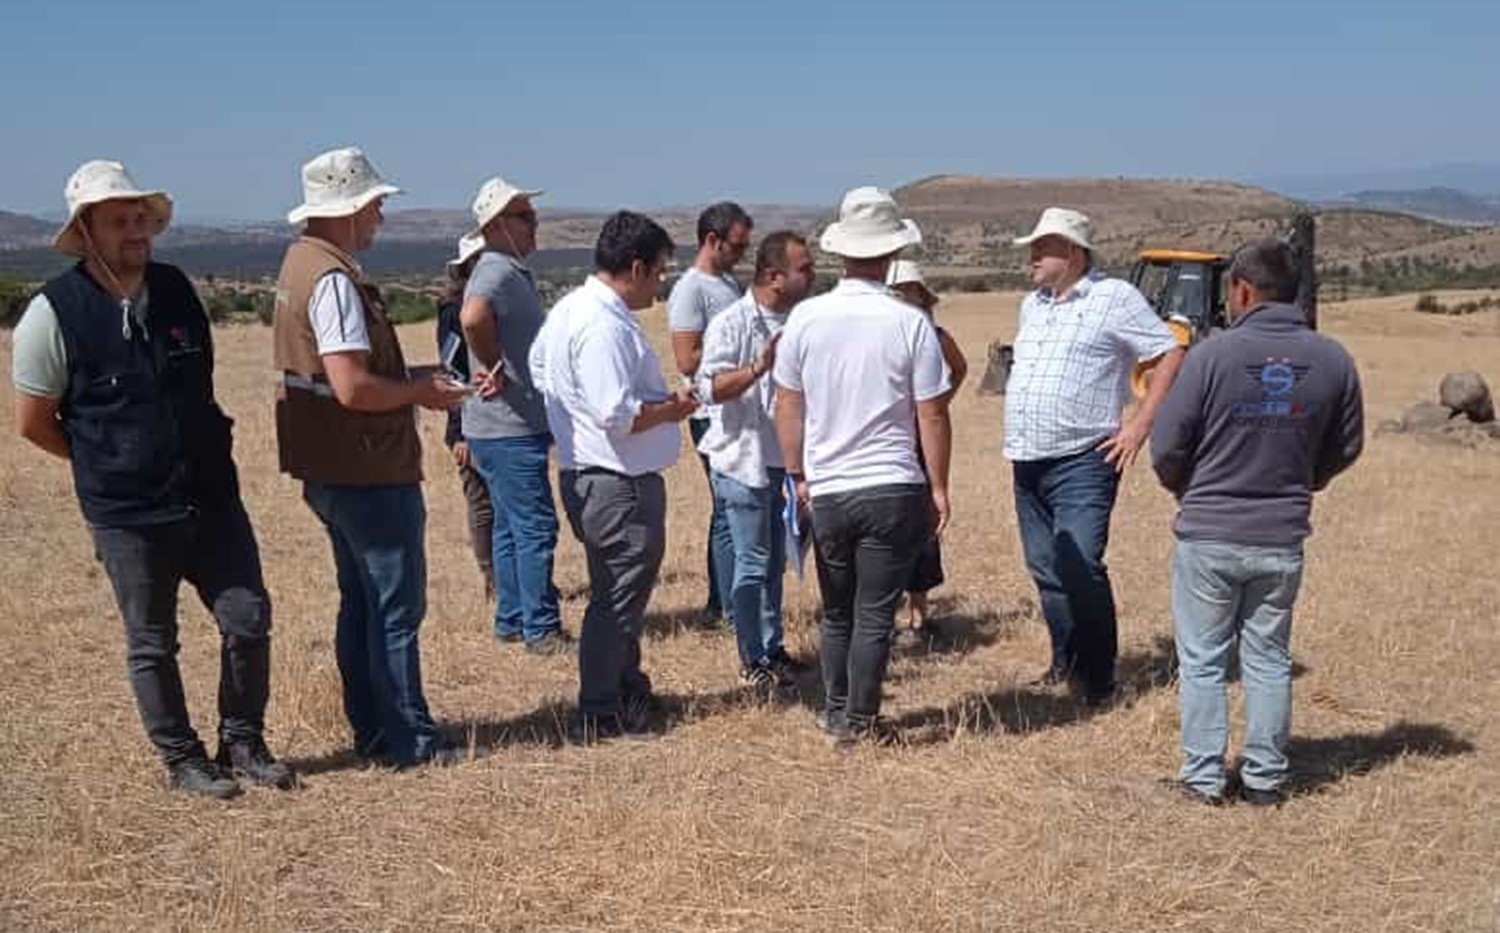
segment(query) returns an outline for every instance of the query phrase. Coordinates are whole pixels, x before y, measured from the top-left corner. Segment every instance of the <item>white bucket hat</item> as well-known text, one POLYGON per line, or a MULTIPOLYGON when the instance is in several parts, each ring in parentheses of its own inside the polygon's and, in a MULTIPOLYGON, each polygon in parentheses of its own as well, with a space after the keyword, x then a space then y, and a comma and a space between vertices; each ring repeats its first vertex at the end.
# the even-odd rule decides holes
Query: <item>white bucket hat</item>
POLYGON ((458 244, 457 255, 446 262, 446 266, 449 271, 456 271, 484 249, 485 243, 484 238, 471 233, 465 235, 459 239, 458 244))
POLYGON ((540 190, 518 189, 499 176, 494 176, 482 184, 471 206, 476 225, 470 235, 481 236, 484 227, 507 208, 517 197, 535 198, 545 194, 540 190))
POLYGON ((885 256, 921 242, 921 232, 913 220, 900 218, 898 207, 889 193, 876 187, 860 187, 846 192, 840 207, 839 219, 825 229, 820 239, 820 246, 824 251, 848 258, 865 259, 885 256))
POLYGON ((1014 244, 1018 246, 1027 246, 1044 236, 1053 235, 1059 236, 1089 251, 1095 251, 1092 242, 1093 229, 1091 220, 1080 211, 1059 207, 1048 207, 1042 214, 1032 232, 1025 236, 1014 239, 1014 244))
POLYGON ((105 160, 92 160, 83 164, 71 175, 63 190, 69 213, 67 221, 54 237, 53 247, 62 252, 82 257, 86 252, 86 239, 78 224, 79 216, 86 207, 110 200, 143 199, 152 220, 152 237, 166 230, 172 216, 173 202, 165 191, 140 189, 120 162, 105 160))
POLYGON ((914 283, 927 288, 920 265, 916 261, 904 260, 897 260, 891 264, 886 283, 891 286, 914 283))
POLYGON ((311 218, 334 218, 353 215, 377 198, 401 193, 401 189, 384 181, 376 172, 361 150, 357 148, 343 148, 322 153, 303 165, 301 172, 304 192, 304 203, 287 214, 288 223, 297 224, 311 218))

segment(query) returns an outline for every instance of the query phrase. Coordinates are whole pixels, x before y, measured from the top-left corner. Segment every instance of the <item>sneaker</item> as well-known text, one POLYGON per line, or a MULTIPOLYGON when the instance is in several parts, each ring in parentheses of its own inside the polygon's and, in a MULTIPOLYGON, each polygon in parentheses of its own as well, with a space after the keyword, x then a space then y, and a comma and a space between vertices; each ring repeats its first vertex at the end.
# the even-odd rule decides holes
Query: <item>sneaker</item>
POLYGON ((782 679, 790 681, 807 671, 807 665, 797 660, 783 648, 779 648, 768 656, 767 662, 772 670, 782 679))
POLYGON ((815 722, 819 730, 835 740, 848 737, 850 733, 843 711, 834 711, 824 707, 817 712, 815 722))
POLYGON ((275 760, 263 740, 258 738, 251 740, 221 743, 216 762, 223 771, 235 777, 241 777, 255 784, 285 790, 294 788, 297 784, 297 777, 289 767, 275 760))
POLYGON ((528 653, 541 656, 550 656, 573 653, 575 644, 573 640, 559 630, 546 633, 538 638, 525 643, 525 648, 528 653))
POLYGON ((761 662, 742 669, 740 673, 740 681, 758 694, 768 696, 774 692, 779 684, 777 675, 768 662, 761 662))
POLYGON ((573 738, 577 743, 587 745, 614 740, 632 740, 644 738, 649 734, 642 718, 624 713, 603 715, 581 714, 573 730, 573 738))
POLYGON ((190 794, 207 796, 226 801, 238 796, 244 791, 237 782, 223 773, 215 763, 203 756, 188 759, 169 767, 169 781, 172 787, 190 794))
POLYGON ((1178 780, 1175 784, 1178 794, 1187 801, 1198 804, 1214 807, 1222 807, 1228 802, 1226 797, 1221 794, 1213 794, 1178 780))
POLYGON ((1242 786, 1239 790, 1239 796, 1245 803, 1258 807, 1278 807, 1286 802, 1286 794, 1280 788, 1266 789, 1258 789, 1242 786))
POLYGON ((903 738, 900 729, 889 720, 878 716, 867 723, 857 724, 851 723, 848 727, 852 742, 866 742, 879 747, 885 747, 902 744, 903 738))

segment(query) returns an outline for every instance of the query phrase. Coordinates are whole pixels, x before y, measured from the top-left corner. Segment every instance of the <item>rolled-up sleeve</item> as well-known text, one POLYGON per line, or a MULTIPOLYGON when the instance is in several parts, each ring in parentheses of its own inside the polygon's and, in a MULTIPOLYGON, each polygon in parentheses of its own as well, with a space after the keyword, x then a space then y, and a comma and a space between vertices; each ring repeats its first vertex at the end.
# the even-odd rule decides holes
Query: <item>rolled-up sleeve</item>
POLYGON ((715 375, 736 370, 743 365, 740 360, 743 331, 738 325, 738 317, 731 313, 722 313, 710 321, 704 333, 703 354, 696 380, 696 388, 701 399, 707 402, 716 402, 713 392, 713 379, 715 375))
POLYGON ((1114 325, 1113 332, 1132 358, 1138 361, 1149 361, 1160 357, 1179 346, 1176 338, 1166 323, 1162 320, 1140 292, 1133 287, 1126 285, 1120 289, 1119 295, 1114 303, 1114 325))
POLYGON ((913 341, 913 352, 912 389, 915 400, 919 402, 930 401, 947 394, 951 389, 951 375, 943 355, 941 344, 934 327, 925 317, 919 317, 913 341))
POLYGON ((587 327, 577 336, 575 346, 577 387, 584 412, 597 428, 611 434, 628 434, 640 412, 644 401, 635 389, 633 375, 640 361, 632 340, 608 326, 587 327))

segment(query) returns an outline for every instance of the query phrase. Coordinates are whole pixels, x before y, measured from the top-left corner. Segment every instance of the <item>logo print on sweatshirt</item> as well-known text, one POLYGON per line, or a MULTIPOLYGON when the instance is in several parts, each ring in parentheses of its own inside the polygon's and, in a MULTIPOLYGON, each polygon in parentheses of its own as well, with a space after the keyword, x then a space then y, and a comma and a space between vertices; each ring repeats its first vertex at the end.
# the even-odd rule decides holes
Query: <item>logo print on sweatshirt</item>
POLYGON ((1247 366, 1245 370, 1247 377, 1256 384, 1260 391, 1260 400, 1237 403, 1233 408, 1233 416, 1236 420, 1253 422, 1262 427, 1278 427, 1305 420, 1317 410, 1318 405, 1295 402, 1289 399, 1297 385, 1306 377, 1310 367, 1306 364, 1294 363, 1288 358, 1269 357, 1261 363, 1247 366))

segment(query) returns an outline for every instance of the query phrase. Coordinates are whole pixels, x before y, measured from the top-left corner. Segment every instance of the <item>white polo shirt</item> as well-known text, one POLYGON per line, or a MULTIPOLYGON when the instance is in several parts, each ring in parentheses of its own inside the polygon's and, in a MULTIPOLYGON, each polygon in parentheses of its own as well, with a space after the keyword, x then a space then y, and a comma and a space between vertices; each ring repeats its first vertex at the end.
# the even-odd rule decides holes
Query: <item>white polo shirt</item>
POLYGON ((1058 299, 1045 291, 1030 292, 1023 301, 1005 403, 1004 454, 1015 462, 1065 457, 1088 451, 1120 430, 1123 407, 1130 401, 1130 378, 1137 362, 1158 358, 1178 346, 1175 337, 1138 290, 1127 282, 1094 274, 1079 281, 1068 294, 1058 299))
POLYGON ((678 423, 662 424, 635 435, 630 430, 644 403, 664 401, 669 396, 658 357, 647 340, 635 316, 615 292, 593 275, 563 298, 551 310, 532 347, 529 360, 533 382, 544 398, 549 427, 556 443, 562 469, 602 468, 633 476, 662 471, 675 464, 681 450, 681 432, 678 423))
POLYGON ((928 480, 917 456, 916 403, 939 398, 950 390, 950 376, 935 329, 925 314, 898 298, 884 285, 864 280, 844 279, 829 293, 802 302, 791 316, 782 334, 773 375, 777 385, 804 395, 804 469, 812 497, 890 484, 923 484, 928 480))

